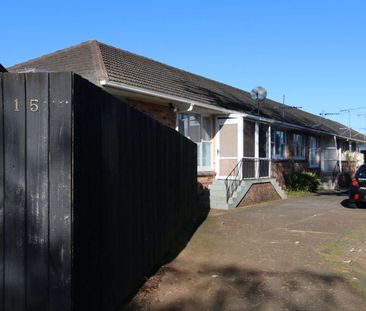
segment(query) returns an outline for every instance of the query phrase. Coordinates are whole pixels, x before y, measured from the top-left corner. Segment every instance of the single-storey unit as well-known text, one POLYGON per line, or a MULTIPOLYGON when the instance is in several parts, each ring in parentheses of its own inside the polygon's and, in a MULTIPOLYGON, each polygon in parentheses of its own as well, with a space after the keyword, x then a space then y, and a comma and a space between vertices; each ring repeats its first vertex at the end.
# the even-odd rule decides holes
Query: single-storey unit
POLYGON ((139 110, 151 116, 167 126, 174 128, 197 144, 198 180, 201 189, 210 189, 210 197, 211 207, 228 208, 271 197, 283 197, 284 176, 294 171, 313 171, 319 174, 330 186, 334 186, 334 176, 341 171, 345 160, 344 152, 355 154, 358 144, 366 143, 363 135, 339 123, 269 99, 257 104, 252 99, 249 93, 240 89, 190 73, 132 53, 92 40, 7 68, 11 72, 48 71, 72 71, 80 75, 139 110))

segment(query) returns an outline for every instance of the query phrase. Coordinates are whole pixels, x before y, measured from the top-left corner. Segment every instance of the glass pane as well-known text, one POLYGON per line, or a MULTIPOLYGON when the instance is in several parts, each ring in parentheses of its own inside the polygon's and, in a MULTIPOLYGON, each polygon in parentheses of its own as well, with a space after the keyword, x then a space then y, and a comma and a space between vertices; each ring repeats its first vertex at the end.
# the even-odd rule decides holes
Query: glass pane
POLYGON ((294 152, 294 156, 297 157, 305 157, 304 139, 302 135, 298 134, 293 134, 294 152))
POLYGON ((366 176, 366 167, 361 167, 357 172, 356 177, 359 178, 365 178, 366 176))
POLYGON ((211 165, 211 143, 209 142, 203 142, 202 145, 202 166, 205 167, 210 167, 211 165))
POLYGON ((268 158, 269 154, 268 153, 268 132, 269 126, 265 124, 260 124, 259 127, 259 157, 262 158, 268 158))
POLYGON ((180 133, 186 137, 188 137, 188 115, 186 114, 178 114, 178 129, 179 133, 180 133))
POLYGON ((255 155, 255 122, 250 122, 252 121, 245 120, 244 123, 244 157, 254 157, 255 155))
POLYGON ((208 141, 211 140, 211 119, 208 117, 202 117, 202 140, 208 141))
POLYGON ((197 143, 201 141, 200 124, 200 116, 196 115, 189 115, 189 138, 193 141, 197 143))
POLYGON ((274 158, 284 158, 285 156, 285 132, 277 130, 276 130, 272 132, 272 154, 274 158))
POLYGON ((202 156, 201 157, 202 151, 202 145, 201 143, 197 143, 197 165, 198 167, 202 166, 201 162, 202 156))
POLYGON ((316 137, 312 137, 311 135, 309 145, 310 145, 309 160, 310 165, 313 166, 317 166, 318 164, 318 152, 317 148, 318 148, 317 144, 317 140, 316 137))
POLYGON ((255 167, 256 163, 255 159, 245 159, 243 160, 242 169, 242 175, 244 179, 251 178, 255 178, 255 167))

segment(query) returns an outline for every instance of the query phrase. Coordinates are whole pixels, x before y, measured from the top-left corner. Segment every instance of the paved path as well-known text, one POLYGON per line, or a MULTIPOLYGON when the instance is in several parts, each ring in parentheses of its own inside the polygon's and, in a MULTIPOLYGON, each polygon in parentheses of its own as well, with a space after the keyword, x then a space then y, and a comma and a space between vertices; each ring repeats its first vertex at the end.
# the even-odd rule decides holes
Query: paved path
POLYGON ((129 309, 146 310, 309 310, 366 310, 366 209, 352 209, 344 208, 346 196, 337 194, 319 195, 260 204, 249 208, 243 208, 227 211, 211 211, 207 218, 196 232, 187 246, 175 260, 161 268, 159 272, 148 281, 146 285, 130 304, 129 309))

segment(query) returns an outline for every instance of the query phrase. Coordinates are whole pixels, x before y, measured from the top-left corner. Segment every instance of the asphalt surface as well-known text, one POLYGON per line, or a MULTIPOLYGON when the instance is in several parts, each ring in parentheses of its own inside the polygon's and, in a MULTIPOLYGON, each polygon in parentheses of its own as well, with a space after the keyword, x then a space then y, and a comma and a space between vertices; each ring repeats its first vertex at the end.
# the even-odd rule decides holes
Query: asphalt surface
POLYGON ((366 310, 366 209, 347 209, 347 196, 340 193, 324 193, 318 195, 277 201, 260 204, 247 208, 242 208, 226 211, 211 210, 207 218, 198 229, 182 252, 172 261, 160 269, 156 275, 151 278, 128 305, 127 310, 306 310, 366 310))

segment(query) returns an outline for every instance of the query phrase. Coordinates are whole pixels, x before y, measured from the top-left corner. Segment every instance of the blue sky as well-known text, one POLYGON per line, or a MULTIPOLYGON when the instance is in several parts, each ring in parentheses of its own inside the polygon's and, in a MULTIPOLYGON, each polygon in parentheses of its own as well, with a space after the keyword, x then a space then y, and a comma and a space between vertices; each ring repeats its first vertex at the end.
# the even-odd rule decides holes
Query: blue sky
MULTIPOLYGON (((317 114, 361 107, 366 107, 366 96, 364 92, 366 84, 366 1, 356 0, 230 0, 140 1, 136 0, 110 1, 53 1, 28 1, 4 1, 1 5, 2 26, 6 25, 1 34, 0 63, 8 66, 91 39, 97 40, 249 91, 258 84, 265 87, 270 98, 281 102, 285 93, 287 105, 300 106, 305 110, 317 114)), ((352 126, 359 131, 366 133, 366 116, 357 116, 366 113, 365 108, 350 111, 352 126)), ((348 125, 348 114, 344 113, 330 118, 348 125)))

